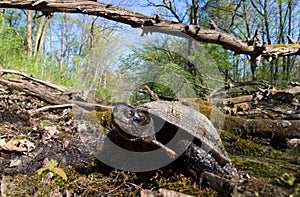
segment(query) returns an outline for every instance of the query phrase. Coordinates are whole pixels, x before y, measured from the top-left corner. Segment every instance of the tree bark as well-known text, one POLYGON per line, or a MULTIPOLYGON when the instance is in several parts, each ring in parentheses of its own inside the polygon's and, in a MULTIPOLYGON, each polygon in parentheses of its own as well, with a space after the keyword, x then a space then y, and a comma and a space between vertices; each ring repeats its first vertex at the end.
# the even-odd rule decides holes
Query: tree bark
POLYGON ((60 65, 60 73, 63 73, 63 68, 65 53, 65 35, 67 28, 67 18, 66 14, 64 14, 62 19, 62 23, 63 29, 62 27, 61 42, 61 50, 60 65))
POLYGON ((30 58, 31 58, 32 54, 32 10, 28 10, 27 15, 27 57, 30 58))
POLYGON ((46 16, 45 15, 41 16, 37 33, 36 38, 35 46, 34 51, 34 57, 35 57, 40 53, 42 52, 44 46, 45 38, 48 26, 49 26, 51 21, 52 15, 50 14, 46 16))

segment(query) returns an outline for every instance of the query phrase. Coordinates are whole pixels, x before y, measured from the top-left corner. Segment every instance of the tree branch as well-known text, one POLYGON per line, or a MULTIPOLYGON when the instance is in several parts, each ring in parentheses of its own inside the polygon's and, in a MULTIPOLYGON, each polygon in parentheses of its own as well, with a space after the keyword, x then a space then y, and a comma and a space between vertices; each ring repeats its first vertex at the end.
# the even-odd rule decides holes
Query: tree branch
POLYGON ((141 28, 146 32, 157 32, 188 38, 192 38, 200 42, 213 43, 221 45, 226 49, 233 51, 237 54, 246 54, 255 57, 260 55, 264 58, 270 60, 276 59, 278 56, 299 55, 300 53, 300 44, 298 43, 290 45, 277 46, 271 45, 266 45, 262 46, 258 45, 254 46, 232 35, 218 30, 204 29, 197 26, 188 25, 174 22, 160 18, 147 16, 133 11, 107 4, 83 0, 41 0, 37 1, 29 0, 25 1, 21 0, 5 0, 0 2, 0 7, 7 8, 15 8, 41 11, 46 14, 48 13, 59 12, 78 13, 99 16, 114 21, 129 25, 133 27, 137 27, 141 28))

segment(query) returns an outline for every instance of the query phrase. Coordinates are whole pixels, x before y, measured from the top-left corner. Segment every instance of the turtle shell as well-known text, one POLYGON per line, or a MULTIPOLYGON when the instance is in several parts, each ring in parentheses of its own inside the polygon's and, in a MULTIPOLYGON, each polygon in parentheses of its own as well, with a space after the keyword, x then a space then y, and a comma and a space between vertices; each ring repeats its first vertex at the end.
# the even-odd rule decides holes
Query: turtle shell
POLYGON ((177 131, 183 132, 181 131, 187 132, 195 138, 201 142, 201 148, 202 148, 209 153, 211 153, 216 160, 222 165, 226 164, 231 162, 225 149, 220 138, 219 134, 213 125, 207 117, 198 111, 195 110, 188 106, 181 104, 177 102, 161 101, 154 101, 152 102, 146 103, 139 106, 138 109, 149 112, 149 113, 154 115, 171 124, 172 124, 181 129, 177 131))

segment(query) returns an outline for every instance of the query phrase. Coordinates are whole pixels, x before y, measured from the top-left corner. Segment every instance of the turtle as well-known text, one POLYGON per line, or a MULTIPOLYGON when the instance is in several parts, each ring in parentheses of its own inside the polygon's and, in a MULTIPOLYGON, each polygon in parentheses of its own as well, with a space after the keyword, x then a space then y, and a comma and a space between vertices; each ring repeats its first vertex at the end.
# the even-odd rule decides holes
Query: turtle
MULTIPOLYGON (((188 158, 188 162, 201 171, 206 171, 215 172, 223 174, 232 174, 231 161, 223 145, 218 132, 206 116, 190 107, 175 101, 165 101, 159 100, 145 103, 136 107, 135 108, 124 103, 117 103, 113 105, 112 117, 112 121, 121 136, 134 142, 136 141, 149 143, 161 148, 166 152, 169 157, 175 157, 183 155, 188 158), (179 134, 179 137, 173 137, 179 134), (172 138, 176 139, 175 142, 172 138)), ((139 149, 139 144, 136 149, 139 149)))
MULTIPOLYGON (((242 195, 240 196, 249 195, 249 191, 256 194, 258 193, 264 196, 283 194, 279 196, 286 196, 284 192, 277 189, 261 180, 255 178, 251 178, 248 174, 244 174, 233 167, 230 159, 224 147, 218 132, 206 116, 191 107, 176 101, 165 101, 159 100, 142 104, 136 107, 133 107, 124 103, 117 103, 113 105, 112 116, 112 121, 116 128, 117 136, 122 136, 117 139, 117 143, 132 142, 135 146, 132 150, 137 151, 141 150, 143 152, 152 150, 151 143, 163 150, 162 152, 169 157, 175 157, 175 159, 183 158, 187 166, 179 166, 197 173, 199 187, 208 186, 217 191, 223 196, 242 195)), ((123 147, 128 148, 128 144, 123 147)))

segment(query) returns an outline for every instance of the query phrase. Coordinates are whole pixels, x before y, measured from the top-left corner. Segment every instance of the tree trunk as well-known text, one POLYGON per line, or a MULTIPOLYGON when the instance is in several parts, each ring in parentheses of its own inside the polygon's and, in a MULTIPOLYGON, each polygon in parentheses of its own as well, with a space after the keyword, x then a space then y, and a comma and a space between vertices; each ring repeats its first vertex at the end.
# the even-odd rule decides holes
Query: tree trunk
POLYGON ((50 24, 52 17, 52 15, 48 15, 43 28, 40 41, 38 51, 38 53, 41 53, 44 47, 45 39, 48 27, 50 24))
POLYGON ((65 52, 65 42, 64 42, 65 40, 64 39, 67 28, 67 18, 66 14, 64 14, 62 20, 62 25, 63 25, 61 37, 61 50, 60 65, 60 73, 64 72, 63 71, 64 56, 65 52))
MULTIPOLYGON (((198 25, 198 0, 192 0, 192 4, 190 10, 190 23, 193 25, 198 25)), ((196 76, 196 69, 194 64, 189 61, 188 62, 189 72, 194 76, 196 76)), ((193 41, 194 40, 190 39, 188 41, 188 56, 192 56, 193 54, 193 41)))
MULTIPOLYGON (((288 35, 291 35, 292 31, 292 19, 293 21, 292 12, 292 4, 293 0, 289 0, 288 3, 288 35)), ((292 60, 291 62, 291 57, 288 56, 287 58, 286 71, 286 80, 288 81, 290 80, 290 76, 291 66, 292 68, 291 64, 292 60)))
POLYGON ((45 38, 48 26, 49 26, 51 21, 52 15, 48 15, 46 19, 46 16, 44 15, 42 16, 41 17, 39 23, 38 30, 36 35, 36 39, 34 51, 34 57, 37 57, 38 54, 41 53, 44 47, 45 38))
POLYGON ((4 17, 5 9, 0 9, 0 32, 1 34, 3 30, 5 25, 4 17))
POLYGON ((27 57, 30 59, 32 56, 32 20, 33 22, 32 15, 32 10, 28 10, 27 13, 27 57))

